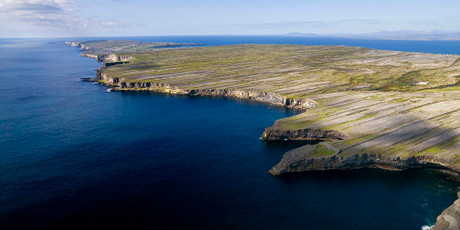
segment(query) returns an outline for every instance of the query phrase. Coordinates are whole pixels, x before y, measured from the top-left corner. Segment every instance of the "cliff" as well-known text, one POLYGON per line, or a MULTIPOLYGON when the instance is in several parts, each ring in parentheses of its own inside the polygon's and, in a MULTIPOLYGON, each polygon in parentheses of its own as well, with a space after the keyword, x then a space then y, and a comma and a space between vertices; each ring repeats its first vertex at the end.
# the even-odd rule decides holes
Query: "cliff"
POLYGON ((437 217, 437 221, 435 225, 429 229, 434 230, 456 230, 460 229, 460 192, 458 193, 457 194, 459 199, 456 200, 453 205, 452 205, 445 210, 437 217))
MULTIPOLYGON (((289 140, 308 141, 321 141, 340 140, 344 140, 349 138, 347 135, 341 132, 334 130, 310 129, 305 129, 291 130, 293 129, 285 130, 281 129, 275 126, 266 128, 263 133, 261 138, 266 141, 285 141, 289 140)), ((316 106, 312 106, 311 109, 316 106)))
POLYGON ((215 96, 235 98, 260 102, 293 109, 297 109, 305 111, 316 106, 317 103, 309 99, 298 99, 288 98, 275 93, 257 91, 253 90, 235 89, 183 89, 163 83, 141 82, 126 82, 121 78, 116 78, 110 77, 103 73, 98 72, 96 80, 98 80, 109 86, 113 86, 112 91, 147 91, 179 95, 200 96, 215 96))
POLYGON ((458 173, 460 172, 460 168, 457 166, 436 157, 424 155, 418 155, 404 158, 386 155, 369 153, 362 153, 351 155, 347 155, 339 154, 340 150, 326 143, 321 143, 316 145, 307 145, 290 151, 285 154, 280 162, 269 171, 273 175, 279 175, 292 172, 314 171, 333 170, 344 170, 368 168, 379 168, 387 170, 404 170, 414 168, 431 168, 448 169, 458 173), (333 151, 324 151, 322 146, 327 146, 328 149, 333 149, 333 151))
MULTIPOLYGON (((219 96, 246 99, 307 111, 291 117, 280 119, 262 133, 263 141, 300 140, 329 141, 315 145, 307 145, 287 152, 279 163, 270 170, 273 175, 314 170, 377 168, 392 170, 403 170, 411 168, 426 167, 448 169, 454 172, 460 172, 460 84, 460 56, 387 51, 356 47, 334 46, 256 45, 241 45, 172 49, 157 49, 159 44, 124 41, 99 41, 95 42, 68 43, 73 46, 82 48, 84 55, 105 62, 97 72, 97 81, 110 87, 115 91, 144 91, 195 96, 219 96)), ((453 218, 445 216, 444 220, 448 222, 453 218)))
POLYGON ((64 42, 64 44, 69 45, 73 47, 77 47, 81 49, 82 50, 88 50, 90 49, 83 44, 84 43, 78 42, 73 41, 71 42, 64 42))
MULTIPOLYGON (((83 57, 87 57, 95 59, 98 61, 106 62, 104 63, 104 67, 106 67, 107 62, 113 62, 128 61, 133 59, 132 57, 128 56, 118 56, 114 54, 98 54, 84 53, 80 55, 83 57)), ((125 64, 128 62, 124 63, 125 64)))
MULTIPOLYGON (((133 43, 125 41, 99 41, 91 43, 69 43, 74 46, 84 47, 84 55, 104 62, 103 67, 98 70, 96 80, 110 87, 115 91, 149 91, 163 93, 196 96, 218 96, 245 99, 301 110, 308 112, 276 121, 272 127, 266 128, 261 137, 266 141, 331 141, 330 145, 340 150, 334 164, 339 168, 352 156, 358 156, 356 164, 346 163, 348 169, 363 167, 359 160, 367 159, 366 167, 385 167, 376 160, 368 160, 377 155, 379 159, 388 158, 387 167, 391 168, 396 161, 405 167, 393 166, 401 169, 420 166, 409 162, 413 160, 429 159, 452 168, 457 167, 460 154, 460 110, 457 105, 460 101, 458 81, 460 74, 460 57, 453 55, 439 55, 376 50, 353 47, 265 45, 242 45, 232 46, 145 50, 153 44, 133 43), (428 84, 413 84, 424 81, 428 84), (117 53, 103 53, 109 50, 117 53)), ((304 170, 314 170, 308 165, 310 155, 303 155, 305 161, 304 170)), ((298 166, 295 171, 302 171, 298 166)))

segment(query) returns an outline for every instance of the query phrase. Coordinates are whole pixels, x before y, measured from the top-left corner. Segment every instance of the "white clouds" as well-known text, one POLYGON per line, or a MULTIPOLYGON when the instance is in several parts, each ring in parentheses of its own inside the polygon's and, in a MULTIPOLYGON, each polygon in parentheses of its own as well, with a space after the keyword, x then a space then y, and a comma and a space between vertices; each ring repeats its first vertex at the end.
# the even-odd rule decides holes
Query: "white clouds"
POLYGON ((98 29, 106 27, 124 27, 128 25, 122 22, 102 20, 96 17, 82 17, 76 16, 75 10, 77 9, 77 5, 75 1, 71 0, 0 0, 0 20, 9 23, 1 23, 8 29, 13 30, 15 25, 30 25, 42 31, 52 31, 68 32, 85 31, 98 29))
POLYGON ((456 11, 460 6, 459 0, 448 6, 429 1, 422 4, 410 4, 403 1, 392 0, 393 4, 372 3, 366 0, 358 0, 341 4, 336 0, 334 4, 319 0, 302 1, 298 0, 277 1, 273 0, 245 0, 223 1, 197 0, 190 1, 178 0, 158 1, 154 0, 0 0, 0 37, 27 37, 36 36, 41 37, 60 36, 119 36, 142 35, 181 35, 194 34, 198 35, 217 34, 283 34, 291 32, 322 34, 331 34, 368 33, 380 31, 398 31, 402 30, 423 31, 458 31, 459 20, 456 11))
POLYGON ((54 18, 58 16, 70 13, 75 5, 74 1, 70 0, 0 0, 0 11, 2 15, 6 15, 18 20, 29 21, 33 22, 34 19, 41 20, 47 18, 54 18))

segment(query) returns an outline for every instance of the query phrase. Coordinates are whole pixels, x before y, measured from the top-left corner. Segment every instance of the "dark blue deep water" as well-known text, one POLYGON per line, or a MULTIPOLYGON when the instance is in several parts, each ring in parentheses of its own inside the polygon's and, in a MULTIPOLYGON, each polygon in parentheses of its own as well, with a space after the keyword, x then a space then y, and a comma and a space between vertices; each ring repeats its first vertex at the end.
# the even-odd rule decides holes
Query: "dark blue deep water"
MULTIPOLYGON (((285 229, 421 229, 421 225, 432 225, 439 214, 455 200, 458 184, 440 172, 429 170, 414 170, 399 172, 372 170, 313 172, 274 177, 267 173, 294 144, 267 144, 258 139, 261 133, 277 119, 293 115, 295 112, 262 104, 219 98, 185 97, 152 94, 120 93, 107 93, 105 87, 79 81, 80 77, 93 77, 101 64, 92 59, 80 57, 77 49, 43 40, 5 39, 0 41, 0 229, 285 229)), ((374 48, 437 53, 460 53, 460 42, 428 42, 315 39, 280 37, 139 37, 134 39, 149 41, 197 42, 209 45, 251 43, 354 45, 374 48)))

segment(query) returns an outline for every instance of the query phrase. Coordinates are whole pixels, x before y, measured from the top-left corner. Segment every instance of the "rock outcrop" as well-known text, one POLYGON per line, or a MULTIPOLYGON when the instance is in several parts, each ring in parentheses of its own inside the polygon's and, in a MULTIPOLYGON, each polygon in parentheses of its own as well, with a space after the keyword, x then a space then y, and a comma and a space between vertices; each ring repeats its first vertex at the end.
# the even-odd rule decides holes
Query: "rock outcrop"
POLYGON ((318 104, 314 101, 309 99, 303 98, 302 99, 288 98, 275 93, 255 91, 256 90, 230 89, 183 89, 163 83, 143 82, 127 82, 121 78, 111 77, 99 71, 96 79, 105 84, 112 87, 112 91, 146 91, 171 94, 179 95, 200 96, 214 96, 235 98, 254 101, 261 102, 293 109, 296 109, 305 111, 316 106, 318 104))
POLYGON ((73 41, 71 42, 64 42, 64 44, 72 46, 72 47, 76 47, 81 49, 82 50, 88 50, 90 49, 83 44, 84 43, 78 42, 73 41))
POLYGON ((431 228, 429 229, 434 230, 456 230, 460 229, 460 192, 458 192, 457 195, 459 199, 458 199, 449 207, 445 210, 437 217, 437 221, 435 225, 431 228))
POLYGON ((273 141, 280 141, 295 140, 318 141, 344 140, 350 138, 345 134, 335 130, 311 129, 286 130, 281 129, 277 127, 267 127, 262 135, 262 140, 273 141))
POLYGON ((98 54, 84 53, 80 55, 83 57, 87 57, 95 59, 98 61, 107 62, 113 62, 128 61, 133 59, 132 57, 128 56, 118 56, 114 54, 98 54))
POLYGON ((428 168, 433 168, 448 169, 456 172, 460 172, 460 169, 453 165, 440 159, 438 159, 432 156, 418 155, 404 158, 387 155, 363 153, 351 155, 343 155, 339 154, 340 150, 337 149, 332 152, 321 152, 317 151, 319 146, 327 145, 329 149, 334 149, 331 145, 325 143, 321 143, 316 145, 306 145, 295 149, 288 152, 283 156, 282 160, 269 171, 273 175, 279 175, 292 172, 314 171, 333 170, 344 170, 368 168, 380 168, 388 170, 403 170, 413 168, 419 168, 423 167, 428 168))

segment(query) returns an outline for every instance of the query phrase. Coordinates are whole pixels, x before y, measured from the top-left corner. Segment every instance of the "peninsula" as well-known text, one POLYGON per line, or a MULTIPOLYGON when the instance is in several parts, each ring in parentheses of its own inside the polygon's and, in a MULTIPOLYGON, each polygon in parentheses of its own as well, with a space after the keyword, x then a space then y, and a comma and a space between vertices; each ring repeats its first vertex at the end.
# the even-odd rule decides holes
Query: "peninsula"
MULTIPOLYGON (((88 41, 66 43, 84 50, 82 55, 104 61, 103 67, 97 70, 95 81, 108 86, 115 91, 150 91, 164 93, 197 96, 219 96, 241 98, 307 111, 294 116, 280 119, 262 133, 262 139, 268 141, 295 141, 312 140, 325 141, 316 145, 307 145, 287 152, 278 164, 268 171, 273 175, 314 170, 377 168, 399 170, 421 167, 441 168, 456 173, 460 173, 460 56, 377 50, 358 47, 285 45, 240 45, 205 47, 186 47, 178 49, 164 49, 164 47, 178 47, 192 45, 170 43, 158 44, 124 41, 88 41)), ((448 218, 439 216, 438 220, 445 228, 438 225, 433 229, 453 229, 459 218, 460 206, 453 204, 448 218)))

